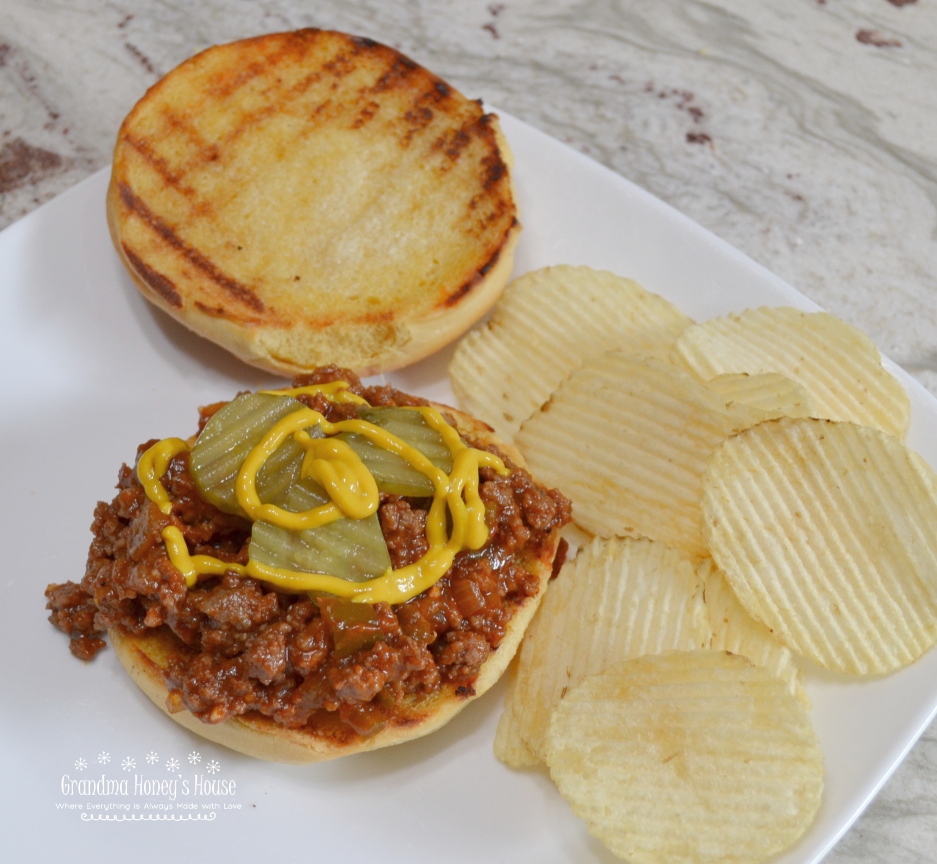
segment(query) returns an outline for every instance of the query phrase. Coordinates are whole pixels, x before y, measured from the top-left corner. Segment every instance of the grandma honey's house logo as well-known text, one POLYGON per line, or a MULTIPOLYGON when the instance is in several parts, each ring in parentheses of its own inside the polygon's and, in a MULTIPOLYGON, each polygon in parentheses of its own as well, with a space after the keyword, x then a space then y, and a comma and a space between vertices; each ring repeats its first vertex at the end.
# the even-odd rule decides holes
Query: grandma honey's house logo
POLYGON ((172 756, 162 756, 152 749, 140 757, 135 754, 115 756, 104 749, 91 759, 79 755, 61 776, 58 791, 62 797, 54 803, 57 810, 78 814, 82 821, 214 821, 220 813, 243 810, 236 798, 239 789, 235 780, 225 776, 220 761, 213 759, 204 761, 200 752, 192 751, 182 759, 172 756))

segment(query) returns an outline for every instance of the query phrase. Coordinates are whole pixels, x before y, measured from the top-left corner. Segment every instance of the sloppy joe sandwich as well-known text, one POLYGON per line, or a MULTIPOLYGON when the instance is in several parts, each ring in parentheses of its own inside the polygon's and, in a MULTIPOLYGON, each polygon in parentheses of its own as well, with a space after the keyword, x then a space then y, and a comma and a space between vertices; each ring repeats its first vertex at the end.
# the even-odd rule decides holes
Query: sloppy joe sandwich
POLYGON ((254 365, 292 376, 333 361, 363 374, 394 369, 430 354, 468 329, 497 300, 510 273, 519 228, 510 170, 511 157, 496 117, 396 50, 369 40, 335 32, 308 29, 257 37, 210 48, 179 65, 146 93, 122 124, 116 144, 107 202, 108 220, 115 246, 143 296, 179 321, 254 365))
POLYGON ((435 730, 496 681, 510 661, 551 575, 561 527, 570 519, 570 504, 559 492, 543 488, 528 473, 518 452, 497 440, 486 425, 460 412, 384 387, 367 387, 350 371, 328 366, 295 380, 290 388, 239 394, 234 400, 201 408, 198 434, 142 444, 134 467, 122 466, 114 501, 97 504, 86 572, 82 582, 47 587, 52 622, 71 636, 71 653, 88 660, 102 648, 107 630, 122 664, 149 697, 180 723, 208 738, 254 756, 285 762, 316 761, 409 740, 435 730))

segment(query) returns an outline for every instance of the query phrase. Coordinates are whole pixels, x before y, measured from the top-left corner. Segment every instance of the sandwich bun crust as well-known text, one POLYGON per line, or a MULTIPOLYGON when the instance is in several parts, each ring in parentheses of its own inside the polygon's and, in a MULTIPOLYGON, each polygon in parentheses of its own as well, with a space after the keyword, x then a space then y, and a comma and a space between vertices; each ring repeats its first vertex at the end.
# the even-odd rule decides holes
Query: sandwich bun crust
MULTIPOLYGON (((230 718, 216 725, 204 722, 185 709, 171 712, 167 706, 169 691, 164 674, 172 657, 190 650, 165 626, 137 635, 120 626, 108 630, 111 643, 123 667, 146 695, 175 721, 196 734, 244 754, 269 761, 298 764, 330 760, 344 755, 377 749, 422 737, 442 727, 468 703, 483 694, 497 682, 513 658, 547 588, 559 540, 557 529, 536 558, 526 554, 519 563, 538 578, 540 587, 537 593, 518 604, 497 649, 493 650, 468 688, 448 683, 430 694, 409 696, 395 705, 396 720, 369 737, 361 736, 339 722, 326 726, 308 725, 301 729, 287 728, 256 712, 230 718)), ((472 446, 493 447, 521 468, 527 468, 523 458, 514 447, 498 439, 486 424, 448 406, 430 403, 445 414, 447 419, 472 446)))
POLYGON ((399 52, 369 40, 329 31, 310 29, 257 37, 207 49, 178 66, 147 92, 123 122, 116 142, 106 213, 114 244, 137 287, 147 299, 197 333, 220 344, 250 364, 292 376, 331 361, 364 375, 395 369, 424 357, 460 336, 495 303, 510 275, 519 228, 511 174, 511 156, 496 117, 399 52))

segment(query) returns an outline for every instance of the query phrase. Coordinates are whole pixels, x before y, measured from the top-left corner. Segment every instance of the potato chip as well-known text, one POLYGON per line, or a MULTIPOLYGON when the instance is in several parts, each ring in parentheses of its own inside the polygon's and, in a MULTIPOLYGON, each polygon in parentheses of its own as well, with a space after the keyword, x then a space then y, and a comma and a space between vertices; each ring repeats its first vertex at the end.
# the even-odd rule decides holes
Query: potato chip
POLYGON ((791 651, 780 643, 764 625, 752 618, 740 603, 722 573, 711 559, 707 559, 698 567, 698 573, 704 585, 704 603, 708 616, 712 633, 710 648, 744 656, 757 665, 763 666, 787 684, 789 690, 807 709, 811 705, 803 686, 803 674, 798 668, 791 651))
POLYGON ((508 687, 505 697, 504 708, 497 727, 494 743, 494 752, 498 759, 512 768, 526 768, 538 764, 539 760, 526 745, 522 729, 521 710, 515 695, 517 686, 517 664, 513 664, 513 674, 509 670, 508 687))
POLYGON ((703 480, 703 529, 709 548, 743 606, 789 648, 830 669, 856 674, 887 673, 914 661, 937 640, 937 475, 924 460, 892 436, 857 424, 805 419, 782 419, 758 425, 726 441, 714 453, 703 480))
POLYGON ((563 265, 530 272, 509 285, 488 322, 466 336, 457 348, 449 370, 453 388, 461 408, 491 424, 499 434, 509 440, 571 370, 608 349, 617 348, 629 353, 667 360, 679 334, 693 322, 668 301, 646 290, 635 282, 604 271, 563 265))
POLYGON ((766 416, 745 406, 727 407, 724 399, 684 371, 649 360, 638 360, 615 350, 589 361, 564 381, 541 409, 525 422, 514 440, 540 481, 560 488, 573 502, 576 523, 599 536, 645 536, 682 548, 701 559, 708 554, 699 531, 701 478, 711 451, 728 435, 766 416))
POLYGON ((812 822, 820 802, 823 783, 823 762, 818 740, 806 712, 778 678, 744 658, 724 652, 694 651, 648 656, 618 664, 570 689, 553 714, 547 741, 547 762, 557 787, 595 836, 630 864, 751 864, 765 860, 795 842, 812 822))
POLYGON ((543 740, 552 710, 569 687, 612 662, 675 648, 692 649, 709 645, 709 624, 702 601, 702 588, 693 563, 681 551, 647 539, 596 539, 563 567, 558 578, 551 583, 537 615, 526 633, 519 654, 517 672, 498 729, 495 752, 501 760, 515 767, 525 764, 523 746, 536 758, 543 758, 543 740))
POLYGON ((724 373, 705 382, 708 387, 716 391, 729 402, 738 402, 766 412, 775 416, 808 417, 813 415, 815 411, 812 400, 802 385, 778 373, 769 372, 756 374, 740 373, 724 373))
POLYGON ((777 372, 803 385, 813 401, 816 416, 868 425, 901 437, 907 429, 910 415, 910 401, 901 384, 883 368, 878 350, 864 333, 827 313, 809 313, 786 307, 763 307, 707 321, 689 328, 678 338, 676 353, 694 374, 704 381, 724 373, 737 372, 759 373, 777 372))

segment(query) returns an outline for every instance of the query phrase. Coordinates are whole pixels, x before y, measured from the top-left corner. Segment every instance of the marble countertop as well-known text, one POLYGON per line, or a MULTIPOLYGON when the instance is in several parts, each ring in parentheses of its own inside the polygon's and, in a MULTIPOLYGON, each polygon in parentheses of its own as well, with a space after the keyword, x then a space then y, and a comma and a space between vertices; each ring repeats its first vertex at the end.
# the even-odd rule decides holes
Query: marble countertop
MULTIPOLYGON (((208 45, 264 32, 315 25, 370 36, 402 50, 472 97, 480 97, 569 144, 649 190, 766 266, 827 309, 869 333, 881 350, 937 394, 937 0, 508 0, 499 3, 458 0, 205 0, 197 5, 151 0, 0 0, 0 228, 107 164, 117 127, 144 90, 185 58, 208 45)), ((932 725, 859 820, 826 859, 830 864, 920 864, 937 861, 937 726, 932 725)))

